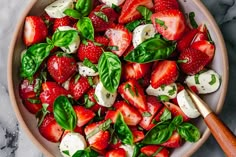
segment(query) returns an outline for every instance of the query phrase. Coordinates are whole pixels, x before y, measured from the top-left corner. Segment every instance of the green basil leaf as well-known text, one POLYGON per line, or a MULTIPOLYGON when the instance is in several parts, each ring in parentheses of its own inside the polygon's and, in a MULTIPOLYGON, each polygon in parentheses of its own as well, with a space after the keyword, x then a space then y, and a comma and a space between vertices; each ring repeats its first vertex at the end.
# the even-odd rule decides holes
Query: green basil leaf
POLYGON ((109 21, 107 15, 100 11, 99 12, 95 12, 93 13, 104 21, 107 22, 109 21))
POLYGON ((143 112, 142 115, 142 117, 151 117, 152 115, 152 114, 146 111, 147 112, 143 112))
POLYGON ((85 58, 83 62, 83 66, 84 65, 92 69, 96 72, 98 72, 98 69, 89 59, 85 58))
POLYGON ((160 117, 161 122, 162 121, 166 121, 171 119, 172 117, 171 116, 171 112, 166 108, 163 113, 160 117))
POLYGON ((156 18, 155 21, 155 22, 161 26, 162 28, 163 26, 165 30, 169 28, 165 25, 165 22, 161 20, 156 18))
POLYGON ((136 20, 134 21, 133 21, 125 25, 126 28, 131 32, 144 21, 140 20, 136 20))
POLYGON ((194 12, 190 12, 189 15, 190 24, 191 24, 193 28, 198 28, 198 25, 196 21, 195 20, 195 13, 194 12))
POLYGON ((79 19, 83 16, 76 10, 72 9, 66 9, 63 13, 66 15, 75 19, 79 19))
POLYGON ((88 147, 84 150, 79 150, 72 155, 72 157, 95 157, 99 156, 99 154, 89 147, 88 147))
POLYGON ((96 104, 90 100, 88 95, 86 93, 84 96, 84 104, 86 108, 90 108, 96 104))
POLYGON ((132 145, 133 143, 133 135, 131 131, 125 122, 122 114, 120 113, 119 113, 116 119, 116 121, 114 125, 115 132, 119 138, 122 142, 122 143, 132 145))
POLYGON ((160 38, 153 37, 153 38, 148 39, 136 47, 136 48, 126 55, 124 59, 127 61, 139 63, 145 63, 152 62, 158 60, 162 60, 168 58, 173 52, 176 48, 176 44, 173 43, 160 38))
POLYGON ((112 8, 118 13, 120 13, 121 9, 121 7, 116 5, 112 3, 112 8))
POLYGON ((69 150, 65 150, 61 152, 65 154, 69 156, 70 156, 69 150))
POLYGON ((69 130, 73 131, 76 126, 77 122, 77 117, 75 112, 69 100, 66 96, 58 96, 54 102, 53 111, 56 122, 63 128, 67 130, 69 130))
POLYGON ((140 149, 145 145, 141 143, 137 143, 136 145, 135 143, 134 150, 132 157, 137 157, 140 152, 140 149))
POLYGON ((199 79, 200 74, 195 74, 194 76, 195 84, 200 84, 199 79))
POLYGON ((211 81, 209 83, 210 85, 214 85, 216 82, 216 77, 213 73, 211 76, 211 81))
POLYGON ((175 125, 176 126, 178 126, 183 123, 183 117, 181 116, 177 116, 175 117, 174 117, 171 123, 175 125))
POLYGON ((29 99, 27 99, 30 103, 35 104, 40 104, 41 103, 40 99, 27 98, 29 99))
POLYGON ((153 14, 151 10, 150 10, 144 6, 138 6, 136 9, 139 11, 146 21, 151 21, 151 15, 153 14))
POLYGON ((200 136, 200 132, 198 128, 192 124, 190 123, 183 123, 177 127, 177 131, 180 135, 183 138, 187 141, 192 142, 197 142, 200 138, 201 134, 200 136))
POLYGON ((160 95, 159 97, 158 95, 158 100, 162 102, 169 102, 170 98, 166 95, 160 95))
POLYGON ((106 89, 108 91, 112 93, 114 93, 117 89, 119 85, 120 81, 121 73, 121 62, 118 56, 111 52, 104 52, 101 56, 98 63, 98 70, 100 78, 101 81, 103 85, 106 89))
POLYGON ((147 154, 141 153, 137 156, 140 157, 150 157, 146 155, 147 154))
POLYGON ((168 93, 170 96, 173 96, 176 92, 177 91, 176 86, 173 86, 172 89, 169 90, 168 93))
POLYGON ((164 147, 160 146, 155 153, 151 155, 151 157, 155 157, 164 147))
POLYGON ((83 38, 88 39, 92 41, 94 41, 94 29, 91 19, 87 17, 84 17, 80 19, 77 24, 77 27, 81 34, 83 38))
POLYGON ((78 32, 75 30, 67 30, 65 31, 57 31, 53 34, 52 39, 53 42, 55 46, 60 47, 66 47, 70 45, 76 38, 78 36, 78 32))
POLYGON ((38 123, 37 127, 38 125, 39 127, 42 123, 45 117, 48 113, 50 113, 47 109, 49 105, 50 104, 43 103, 42 106, 41 110, 38 111, 35 116, 36 116, 38 123))
POLYGON ((93 0, 79 0, 76 2, 75 9, 79 11, 78 12, 82 14, 82 16, 87 16, 92 10, 93 4, 93 0))

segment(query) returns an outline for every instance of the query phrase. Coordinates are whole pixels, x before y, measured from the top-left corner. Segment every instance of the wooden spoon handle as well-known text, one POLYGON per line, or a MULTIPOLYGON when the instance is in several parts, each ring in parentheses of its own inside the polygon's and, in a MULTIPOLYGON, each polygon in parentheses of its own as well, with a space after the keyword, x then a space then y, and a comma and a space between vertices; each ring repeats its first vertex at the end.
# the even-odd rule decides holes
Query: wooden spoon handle
POLYGON ((236 157, 236 138, 235 136, 225 124, 213 113, 211 113, 204 118, 206 119, 204 119, 208 127, 211 131, 212 134, 218 142, 221 147, 225 153, 228 157, 236 157))

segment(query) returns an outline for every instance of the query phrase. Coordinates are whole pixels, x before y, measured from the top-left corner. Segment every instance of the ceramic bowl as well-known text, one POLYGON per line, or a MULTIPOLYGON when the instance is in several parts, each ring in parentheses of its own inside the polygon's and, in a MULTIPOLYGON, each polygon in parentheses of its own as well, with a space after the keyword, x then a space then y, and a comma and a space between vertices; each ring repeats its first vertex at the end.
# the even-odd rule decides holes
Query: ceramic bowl
MULTIPOLYGON (((46 156, 51 157, 55 156, 57 157, 61 156, 58 148, 58 144, 56 144, 49 142, 40 135, 38 131, 37 126, 36 119, 34 115, 29 113, 25 108, 22 103, 19 94, 19 89, 20 77, 19 72, 21 53, 25 48, 24 44, 22 40, 22 33, 24 22, 25 17, 28 15, 39 15, 47 5, 53 2, 55 0, 31 0, 30 5, 29 3, 24 12, 21 16, 17 25, 11 44, 9 52, 8 67, 8 84, 11 101, 15 112, 19 122, 21 126, 26 133, 32 141, 46 156)), ((216 92, 212 94, 205 96, 204 99, 211 107, 216 113, 219 113, 223 107, 224 101, 226 95, 228 78, 228 63, 227 54, 224 41, 221 33, 214 19, 206 8, 200 0, 179 0, 181 6, 185 13, 194 12, 196 16, 195 18, 198 23, 202 23, 206 24, 210 32, 212 38, 215 43, 216 47, 216 51, 214 59, 211 65, 211 67, 215 70, 221 75, 222 79, 222 83, 220 89, 216 92)), ((171 153, 171 157, 184 157, 191 156, 206 140, 209 137, 210 133, 201 117, 194 122, 200 130, 202 134, 201 139, 196 143, 191 143, 187 142, 182 146, 171 153)))

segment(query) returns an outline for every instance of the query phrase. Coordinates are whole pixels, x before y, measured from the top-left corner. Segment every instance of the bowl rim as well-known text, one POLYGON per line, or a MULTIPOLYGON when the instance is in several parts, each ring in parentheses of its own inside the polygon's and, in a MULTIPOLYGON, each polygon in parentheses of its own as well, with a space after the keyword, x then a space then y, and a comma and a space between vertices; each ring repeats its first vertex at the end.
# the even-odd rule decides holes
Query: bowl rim
MULTIPOLYGON (((7 68, 7 77, 10 100, 19 123, 24 132, 26 133, 29 138, 44 155, 50 157, 54 157, 54 155, 50 152, 42 145, 40 143, 32 133, 28 127, 22 116, 16 100, 16 96, 14 90, 14 86, 12 74, 13 70, 12 64, 14 52, 15 45, 17 40, 18 32, 20 32, 20 29, 23 24, 25 18, 33 6, 37 1, 38 0, 31 0, 24 10, 19 19, 18 18, 18 22, 15 27, 15 30, 11 39, 12 39, 10 44, 8 57, 7 68)), ((209 23, 212 27, 213 31, 216 32, 216 36, 218 39, 220 44, 219 47, 221 47, 220 53, 221 51, 223 55, 223 71, 222 78, 224 78, 221 83, 221 86, 224 87, 218 101, 216 110, 215 111, 217 114, 222 110, 227 92, 229 76, 229 67, 227 51, 224 40, 223 36, 215 20, 209 11, 206 7, 201 1, 202 0, 192 0, 201 10, 205 16, 209 19, 209 23)), ((190 151, 186 152, 185 156, 188 157, 190 156, 199 149, 202 145, 208 138, 211 133, 210 132, 210 131, 207 127, 206 129, 202 135, 201 139, 196 143, 194 145, 190 151)))

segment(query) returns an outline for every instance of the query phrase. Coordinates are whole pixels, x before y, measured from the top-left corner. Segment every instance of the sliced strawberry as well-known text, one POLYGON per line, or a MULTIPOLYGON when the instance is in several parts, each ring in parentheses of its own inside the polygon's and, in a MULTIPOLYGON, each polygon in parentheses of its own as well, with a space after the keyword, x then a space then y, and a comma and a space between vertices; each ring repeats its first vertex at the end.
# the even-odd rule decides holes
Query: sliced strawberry
MULTIPOLYGON (((91 137, 88 138, 88 142, 90 145, 91 146, 97 150, 105 150, 103 149, 107 148, 110 138, 110 134, 109 131, 104 131, 100 130, 100 131, 91 137)), ((101 122, 92 123, 87 125, 84 130, 86 136, 87 136, 93 131, 100 125, 105 122, 103 121, 99 121, 101 122)))
POLYGON ((54 21, 53 28, 53 32, 55 32, 58 28, 59 27, 64 26, 68 26, 72 27, 74 25, 74 21, 68 16, 66 16, 62 18, 56 18, 54 21))
POLYGON ((46 25, 42 19, 41 17, 37 16, 27 16, 25 20, 24 31, 24 42, 26 46, 28 46, 41 42, 43 42, 46 38, 48 34, 48 30, 46 25))
POLYGON ((201 40, 201 41, 194 42, 191 46, 191 47, 204 53, 207 54, 208 58, 209 56, 207 63, 208 64, 211 62, 214 56, 215 52, 215 45, 210 42, 205 40, 201 40))
POLYGON ((157 88, 161 86, 162 85, 167 85, 172 83, 176 81, 178 77, 178 73, 179 74, 177 65, 175 61, 171 61, 166 60, 158 62, 154 70, 151 75, 151 79, 150 83, 153 88, 157 88))
POLYGON ((69 86, 69 90, 70 90, 72 95, 75 100, 77 100, 83 96, 83 94, 84 94, 89 90, 90 86, 90 85, 87 78, 82 76, 75 75, 75 76, 70 79, 69 86))
POLYGON ((126 157, 126 151, 122 148, 116 148, 118 149, 114 149, 106 153, 105 157, 126 157))
POLYGON ((182 142, 182 138, 181 137, 178 133, 179 132, 174 132, 170 138, 170 139, 163 143, 161 145, 165 147, 172 148, 177 148, 181 146, 182 142))
POLYGON ((182 61, 179 65, 180 65, 181 70, 185 73, 189 75, 194 75, 201 71, 206 66, 209 61, 209 59, 208 55, 203 52, 200 51, 193 48, 188 48, 186 49, 180 53, 179 60, 182 61))
POLYGON ((143 140, 145 136, 143 131, 136 130, 132 130, 133 138, 133 142, 135 143, 139 142, 143 140))
POLYGON ((115 123, 118 115, 119 113, 119 111, 113 110, 108 110, 106 113, 105 120, 109 120, 108 119, 112 120, 113 123, 115 123))
POLYGON ((119 23, 123 23, 122 24, 130 22, 138 19, 142 17, 140 13, 137 11, 137 7, 140 6, 144 6, 150 9, 153 7, 153 3, 152 0, 126 0, 122 8, 121 14, 119 18, 119 23))
POLYGON ((47 68, 49 73, 56 82, 61 83, 65 82, 67 80, 73 75, 76 73, 77 67, 76 60, 71 56, 64 53, 57 53, 57 54, 50 57, 47 63, 47 68))
POLYGON ((140 112, 141 113, 147 111, 147 105, 146 98, 144 92, 142 88, 138 83, 136 80, 132 79, 125 82, 123 83, 119 86, 118 91, 125 100, 126 100, 132 105, 137 108, 140 112))
POLYGON ((39 98, 37 97, 33 98, 30 98, 23 100, 23 103, 26 108, 30 113, 35 114, 42 108, 42 104, 39 98))
POLYGON ((183 117, 183 121, 189 121, 189 119, 180 108, 180 107, 174 104, 169 102, 166 102, 164 103, 165 105, 175 118, 177 116, 182 116, 183 117))
POLYGON ((193 43, 204 40, 208 40, 207 34, 206 34, 202 32, 198 32, 195 36, 192 42, 193 43))
POLYGON ((186 24, 184 15, 181 11, 173 9, 174 10, 169 10, 161 11, 156 13, 151 16, 152 22, 156 28, 157 32, 159 32, 165 38, 169 40, 178 40, 182 37, 184 33, 186 28, 186 24))
POLYGON ((70 94, 70 92, 66 90, 62 87, 56 83, 54 82, 46 82, 42 84, 43 91, 40 95, 40 99, 42 103, 50 104, 49 105, 47 109, 48 111, 52 112, 53 110, 53 104, 55 100, 58 96, 62 95, 66 96, 70 94))
POLYGON ((165 148, 161 148, 160 146, 154 145, 149 145, 142 147, 140 151, 142 151, 140 152, 148 156, 158 157, 169 157, 169 151, 165 148), (158 151, 160 152, 158 153, 157 154, 155 153, 158 151), (156 154, 156 155, 154 156, 152 155, 155 154, 156 154))
POLYGON ((38 128, 41 135, 48 140, 52 142, 59 142, 60 139, 63 134, 63 130, 61 126, 57 123, 53 115, 54 114, 49 114, 47 115, 46 115, 42 123, 39 127, 40 128, 38 128))
POLYGON ((90 110, 85 108, 86 107, 80 106, 73 106, 75 112, 77 116, 78 121, 77 122, 77 126, 80 127, 84 126, 86 124, 95 117, 95 113, 90 110))
POLYGON ((148 109, 147 113, 151 115, 146 115, 146 117, 144 113, 143 116, 142 120, 139 124, 142 128, 147 129, 148 129, 148 127, 152 121, 153 118, 157 112, 161 109, 163 105, 157 100, 157 97, 151 96, 147 96, 147 101, 148 109))
POLYGON ((177 1, 178 0, 154 0, 154 4, 155 12, 158 12, 166 10, 177 9, 179 10, 179 5, 177 1))
POLYGON ((105 33, 105 34, 109 39, 110 41, 108 46, 115 47, 117 47, 117 50, 113 50, 111 51, 119 56, 122 56, 123 54, 129 46, 132 40, 132 33, 128 31, 129 30, 122 25, 118 25, 113 28, 108 29, 105 33))
POLYGON ((134 48, 133 44, 131 43, 124 53, 123 52, 123 56, 125 56, 133 50, 134 48))

